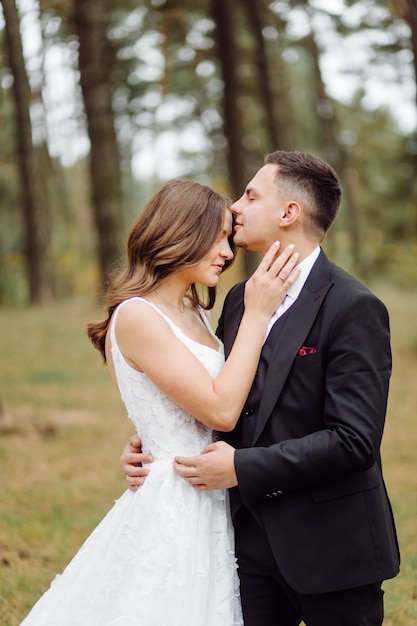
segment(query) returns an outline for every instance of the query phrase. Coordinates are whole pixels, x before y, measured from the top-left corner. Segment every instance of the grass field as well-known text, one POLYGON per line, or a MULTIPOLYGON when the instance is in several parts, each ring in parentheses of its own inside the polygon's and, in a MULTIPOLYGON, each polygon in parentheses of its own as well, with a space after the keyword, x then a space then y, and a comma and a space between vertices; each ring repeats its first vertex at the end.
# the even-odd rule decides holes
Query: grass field
MULTIPOLYGON (((84 331, 85 322, 100 317, 99 312, 83 303, 72 303, 28 310, 0 310, 1 355, 0 368, 0 468, 2 479, 0 507, 0 626, 17 626, 56 573, 62 569, 125 487, 119 466, 120 451, 134 429, 126 416, 117 392, 98 354, 89 344, 84 331)), ((390 311, 392 325, 394 368, 383 449, 385 476, 396 517, 402 551, 402 570, 400 576, 386 583, 386 626, 411 626, 417 623, 417 465, 416 457, 417 433, 417 295, 378 290, 390 311)))

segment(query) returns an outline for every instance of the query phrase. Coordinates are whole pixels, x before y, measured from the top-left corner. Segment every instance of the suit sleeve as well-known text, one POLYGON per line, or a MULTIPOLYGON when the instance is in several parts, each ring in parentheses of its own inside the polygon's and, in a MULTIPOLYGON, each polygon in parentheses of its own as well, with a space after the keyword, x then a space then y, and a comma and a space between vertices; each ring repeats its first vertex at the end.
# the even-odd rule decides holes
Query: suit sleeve
MULTIPOLYGON (((326 482, 368 469, 379 462, 379 452, 384 426, 391 368, 390 336, 388 314, 384 305, 370 292, 364 291, 354 295, 337 309, 327 328, 326 348, 321 356, 323 369, 322 392, 309 387, 308 378, 299 398, 308 412, 308 399, 305 394, 323 393, 321 416, 317 414, 317 429, 300 437, 283 440, 268 446, 249 448, 236 451, 235 462, 241 496, 247 504, 253 503, 266 494, 275 491, 285 492, 326 482)), ((279 414, 279 401, 270 419, 285 419, 285 415, 279 414)), ((286 382, 291 390, 291 371, 286 382)), ((298 418, 302 420, 303 416, 300 410, 298 418)))

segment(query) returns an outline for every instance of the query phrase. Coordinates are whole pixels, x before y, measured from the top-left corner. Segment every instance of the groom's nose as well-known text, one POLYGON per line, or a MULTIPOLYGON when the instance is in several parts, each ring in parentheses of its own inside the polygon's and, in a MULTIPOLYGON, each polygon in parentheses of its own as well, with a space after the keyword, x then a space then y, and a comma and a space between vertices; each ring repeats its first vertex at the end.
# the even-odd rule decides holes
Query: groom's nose
POLYGON ((241 205, 242 197, 241 197, 232 204, 230 208, 231 212, 235 215, 238 215, 242 213, 242 209, 241 205))

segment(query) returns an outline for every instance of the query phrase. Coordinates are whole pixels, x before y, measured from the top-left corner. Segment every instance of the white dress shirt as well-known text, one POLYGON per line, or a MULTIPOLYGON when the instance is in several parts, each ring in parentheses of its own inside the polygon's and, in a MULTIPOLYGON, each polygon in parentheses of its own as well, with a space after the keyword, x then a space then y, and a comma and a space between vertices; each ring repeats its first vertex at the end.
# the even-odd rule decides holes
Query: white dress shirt
POLYGON ((273 325, 291 306, 295 302, 299 295, 320 253, 320 246, 317 246, 307 257, 300 262, 297 266, 301 271, 296 281, 291 285, 285 298, 272 317, 268 325, 264 341, 266 340, 273 325))

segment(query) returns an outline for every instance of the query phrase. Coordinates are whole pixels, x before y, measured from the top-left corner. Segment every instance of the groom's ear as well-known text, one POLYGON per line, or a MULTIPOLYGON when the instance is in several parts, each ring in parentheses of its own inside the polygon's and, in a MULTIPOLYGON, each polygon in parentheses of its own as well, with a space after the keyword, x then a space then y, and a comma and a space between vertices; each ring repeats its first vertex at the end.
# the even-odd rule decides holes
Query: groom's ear
POLYGON ((288 201, 284 210, 281 215, 280 222, 280 226, 285 227, 290 226, 298 220, 301 213, 301 208, 298 202, 294 201, 288 201))

